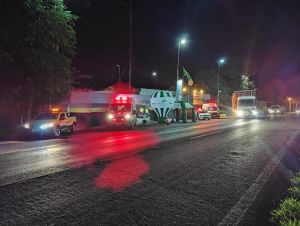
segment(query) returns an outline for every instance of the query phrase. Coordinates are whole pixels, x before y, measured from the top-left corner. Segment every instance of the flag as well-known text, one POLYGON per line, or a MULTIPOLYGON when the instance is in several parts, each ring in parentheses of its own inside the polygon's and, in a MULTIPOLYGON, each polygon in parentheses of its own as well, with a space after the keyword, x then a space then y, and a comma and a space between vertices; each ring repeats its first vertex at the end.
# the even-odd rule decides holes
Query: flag
POLYGON ((188 83, 189 86, 193 86, 193 81, 191 77, 184 67, 183 68, 183 76, 187 77, 188 83))

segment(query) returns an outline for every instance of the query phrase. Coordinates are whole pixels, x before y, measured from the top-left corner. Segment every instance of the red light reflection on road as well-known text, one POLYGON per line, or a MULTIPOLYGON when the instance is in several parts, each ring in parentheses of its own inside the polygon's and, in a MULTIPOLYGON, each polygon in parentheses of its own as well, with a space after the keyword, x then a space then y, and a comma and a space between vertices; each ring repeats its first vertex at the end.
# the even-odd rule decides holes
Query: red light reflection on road
POLYGON ((129 153, 137 153, 146 149, 154 146, 159 143, 159 137, 151 131, 119 131, 117 132, 106 132, 98 133, 82 134, 79 136, 74 136, 68 140, 71 145, 69 154, 73 167, 79 167, 90 164, 100 159, 109 158, 114 156, 125 155, 129 153))
POLYGON ((96 187, 110 189, 115 192, 119 192, 137 182, 140 181, 140 177, 147 173, 149 170, 149 165, 145 162, 141 156, 137 155, 132 155, 132 156, 115 160, 108 164, 95 181, 96 187))

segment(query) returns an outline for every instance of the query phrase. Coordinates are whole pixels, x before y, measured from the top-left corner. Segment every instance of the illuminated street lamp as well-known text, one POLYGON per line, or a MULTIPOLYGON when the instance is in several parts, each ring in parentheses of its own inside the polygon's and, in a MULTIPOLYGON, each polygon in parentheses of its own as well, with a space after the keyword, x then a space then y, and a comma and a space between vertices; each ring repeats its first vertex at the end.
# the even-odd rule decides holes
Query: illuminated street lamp
POLYGON ((186 92, 187 90, 187 88, 185 87, 183 87, 183 92, 186 92))
POLYGON ((157 88, 157 80, 158 76, 157 72, 152 72, 152 76, 155 77, 156 85, 156 90, 157 88))
POLYGON ((217 104, 219 105, 220 89, 220 70, 221 66, 225 63, 225 58, 220 58, 218 61, 218 71, 217 86, 217 104))
POLYGON ((177 80, 179 80, 179 69, 180 57, 180 53, 181 45, 187 44, 186 43, 186 39, 181 39, 178 43, 178 49, 177 64, 177 80))

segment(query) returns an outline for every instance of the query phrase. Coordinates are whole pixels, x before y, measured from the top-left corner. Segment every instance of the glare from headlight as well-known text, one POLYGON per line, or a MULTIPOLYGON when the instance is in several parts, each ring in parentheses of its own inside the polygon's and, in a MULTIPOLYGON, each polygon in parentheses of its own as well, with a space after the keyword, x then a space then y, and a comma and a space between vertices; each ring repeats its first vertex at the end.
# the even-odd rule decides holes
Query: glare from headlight
POLYGON ((250 111, 252 112, 252 114, 256 116, 256 115, 259 113, 255 110, 250 111))
POLYGON ((240 110, 237 111, 237 116, 239 117, 244 115, 244 112, 240 110))
POLYGON ((300 110, 296 110, 296 113, 299 114, 300 114, 300 110))
POLYGON ((42 124, 40 127, 41 129, 45 129, 53 127, 53 123, 44 123, 46 124, 42 124))
POLYGON ((108 116, 108 119, 111 119, 109 120, 113 119, 113 114, 108 114, 107 118, 108 116))
POLYGON ((24 128, 29 129, 30 127, 29 123, 25 123, 24 126, 24 128))
POLYGON ((130 119, 131 115, 130 117, 130 114, 127 113, 125 116, 126 119, 130 119))
POLYGON ((274 112, 273 109, 268 109, 269 113, 273 113, 274 112))

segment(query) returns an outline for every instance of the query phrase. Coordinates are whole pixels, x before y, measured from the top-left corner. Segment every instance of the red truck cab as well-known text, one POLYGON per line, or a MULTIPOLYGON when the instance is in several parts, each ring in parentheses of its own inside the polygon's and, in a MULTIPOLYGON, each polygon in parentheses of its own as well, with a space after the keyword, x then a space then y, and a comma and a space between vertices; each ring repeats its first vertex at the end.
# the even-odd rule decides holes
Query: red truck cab
POLYGON ((107 122, 109 127, 126 127, 132 129, 134 126, 136 122, 136 106, 133 98, 128 96, 122 95, 116 95, 112 100, 107 113, 107 122))

